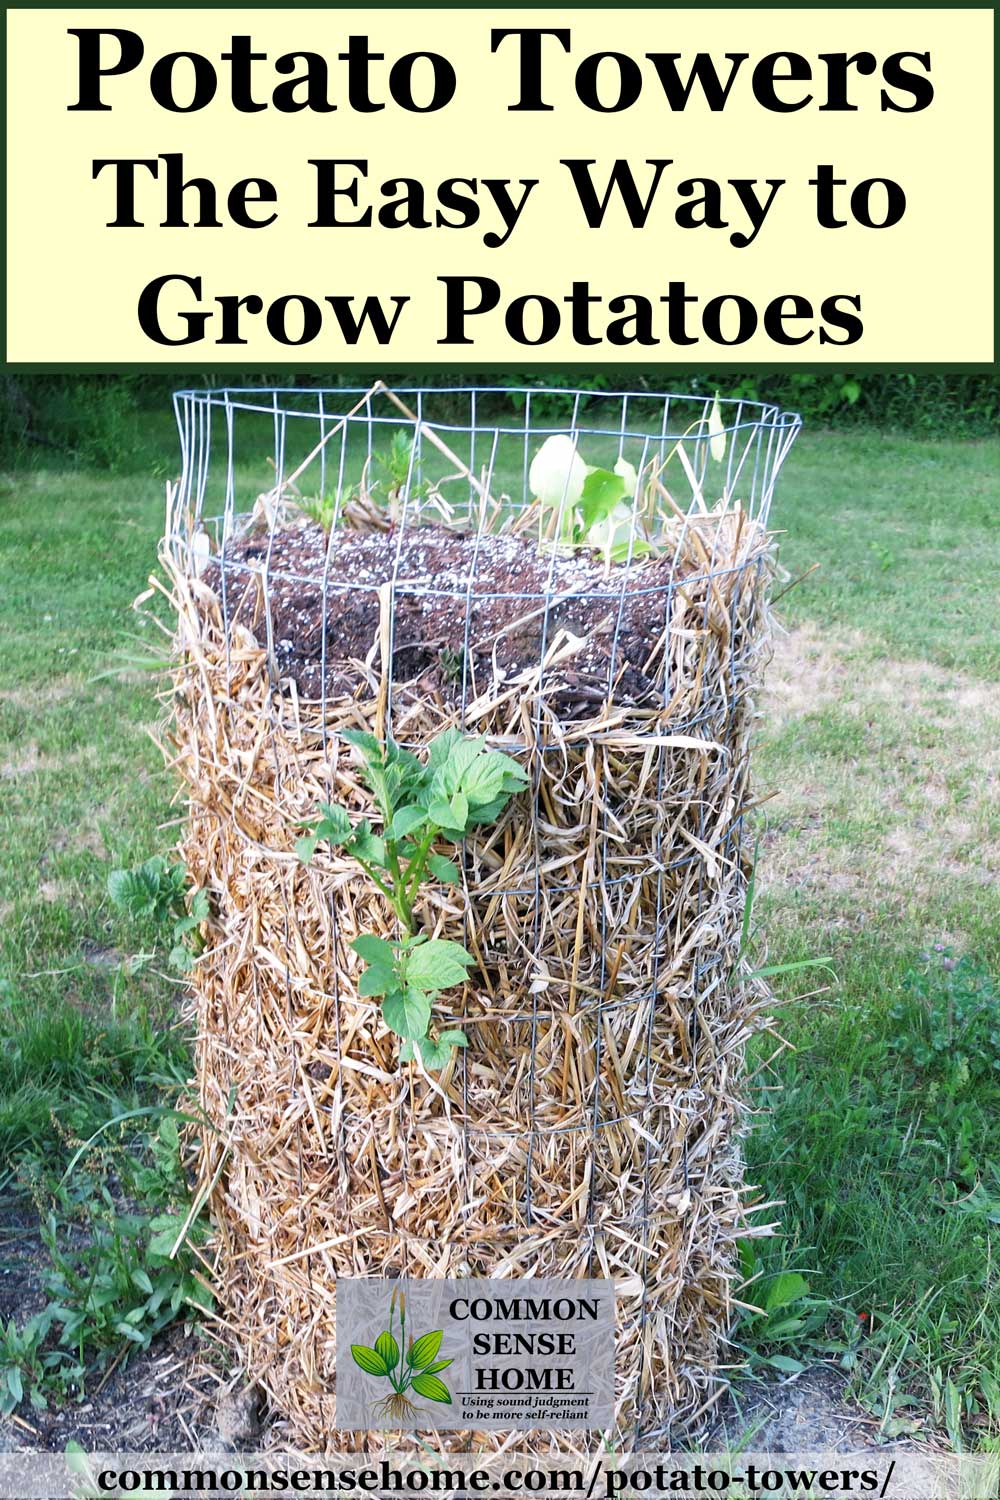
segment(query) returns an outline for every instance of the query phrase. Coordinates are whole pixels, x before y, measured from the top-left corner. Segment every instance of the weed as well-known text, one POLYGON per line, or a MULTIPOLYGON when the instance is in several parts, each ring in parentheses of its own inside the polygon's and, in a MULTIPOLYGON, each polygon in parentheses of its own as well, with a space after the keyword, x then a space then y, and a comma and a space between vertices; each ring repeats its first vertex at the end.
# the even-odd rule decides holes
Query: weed
POLYGON ((169 964, 178 972, 186 972, 204 948, 204 940, 198 928, 209 916, 208 892, 201 888, 188 895, 186 866, 181 862, 169 863, 163 856, 154 856, 133 869, 114 869, 108 876, 108 892, 114 904, 134 918, 150 918, 158 925, 170 923, 169 964))
MULTIPOLYGON (((758 1257, 752 1239, 740 1243, 740 1264, 744 1282, 740 1297, 750 1305, 742 1307, 735 1337, 747 1351, 749 1369, 769 1367, 787 1374, 801 1373, 807 1366, 801 1355, 816 1355, 820 1338, 827 1327, 832 1309, 829 1299, 813 1295, 808 1281, 801 1273, 778 1266, 777 1270, 758 1257)), ((823 1341, 823 1352, 829 1352, 829 1341, 823 1341)))
POLYGON ((84 1396, 87 1374, 148 1346, 153 1338, 186 1307, 205 1309, 212 1299, 197 1271, 196 1246, 205 1238, 205 1224, 191 1212, 176 1111, 157 1109, 158 1127, 127 1143, 120 1140, 75 1153, 73 1169, 57 1181, 46 1163, 26 1157, 19 1173, 39 1208, 41 1238, 50 1262, 42 1280, 47 1305, 19 1329, 12 1321, 0 1333, 0 1410, 12 1411, 25 1396, 40 1410, 53 1397, 84 1396))
POLYGON ((37 1411, 45 1409, 52 1394, 61 1398, 78 1389, 83 1376, 83 1367, 75 1361, 68 1350, 51 1346, 50 1335, 57 1309, 51 1303, 31 1317, 19 1328, 13 1318, 0 1327, 0 1414, 9 1415, 26 1397, 37 1411))
POLYGON ((967 956, 955 959, 950 949, 938 944, 933 954, 922 954, 920 966, 909 970, 903 981, 905 995, 890 1008, 889 1017, 897 1029, 889 1042, 890 1050, 915 1073, 924 1087, 939 1085, 949 1096, 1000 1072, 1000 996, 989 972, 967 956))
POLYGON ((430 493, 431 485, 421 477, 419 456, 414 452, 414 440, 406 430, 400 429, 393 432, 388 446, 374 453, 374 466, 378 477, 371 488, 376 489, 385 488, 389 501, 393 503, 406 488, 413 499, 420 499, 430 493))

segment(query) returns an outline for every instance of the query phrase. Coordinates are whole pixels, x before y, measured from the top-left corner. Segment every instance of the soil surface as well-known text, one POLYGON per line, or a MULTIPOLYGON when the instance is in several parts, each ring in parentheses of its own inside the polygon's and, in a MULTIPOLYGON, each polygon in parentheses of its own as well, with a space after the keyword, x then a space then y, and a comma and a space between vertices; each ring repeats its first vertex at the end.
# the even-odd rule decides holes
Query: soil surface
MULTIPOLYGON (((92 1373, 84 1397, 38 1411, 26 1399, 12 1416, 0 1416, 0 1452, 63 1451, 72 1440, 88 1451, 185 1451, 216 1437, 216 1417, 223 1388, 215 1347, 177 1322, 146 1351, 133 1352, 127 1362, 112 1360, 104 1371, 92 1373)), ((48 1257, 39 1236, 37 1216, 30 1203, 8 1205, 0 1218, 0 1323, 13 1319, 19 1327, 47 1303, 42 1280, 48 1257)))
MULTIPOLYGON (((227 1380, 206 1372, 204 1347, 196 1337, 172 1329, 82 1401, 41 1415, 25 1405, 15 1418, 0 1418, 0 1452, 62 1451, 74 1440, 86 1451, 160 1452, 247 1451, 288 1446, 280 1419, 271 1427, 257 1392, 238 1378, 227 1380)), ((916 1414, 905 1437, 888 1437, 875 1417, 848 1400, 844 1375, 822 1365, 791 1379, 740 1381, 721 1400, 710 1426, 690 1447, 697 1452, 753 1451, 774 1453, 870 1453, 884 1455, 904 1451, 949 1451, 948 1443, 916 1414)))
POLYGON ((879 1419, 850 1400, 846 1393, 847 1377, 829 1366, 816 1366, 790 1378, 737 1379, 721 1400, 711 1420, 709 1431, 699 1439, 699 1446, 704 1452, 742 1449, 775 1453, 826 1453, 927 1451, 929 1441, 935 1451, 949 1451, 949 1446, 917 1412, 910 1415, 905 1436, 881 1425, 879 1419))
MULTIPOLYGON (((376 657, 380 617, 379 586, 394 579, 393 678, 396 683, 414 683, 448 703, 476 696, 497 681, 508 681, 551 650, 560 630, 589 640, 569 661, 546 675, 553 702, 564 713, 590 716, 605 700, 612 683, 615 703, 652 704, 660 698, 656 675, 661 659, 649 660, 663 632, 668 586, 677 577, 670 558, 650 559, 634 565, 606 565, 595 553, 539 554, 534 538, 508 535, 468 535, 434 525, 413 528, 405 534, 337 529, 329 536, 314 523, 280 530, 273 537, 247 536, 229 545, 223 560, 229 617, 250 628, 261 644, 267 644, 262 592, 252 575, 265 569, 278 674, 294 680, 301 694, 312 699, 327 694, 351 693, 359 681, 357 662, 376 657)), ((206 569, 204 581, 221 593, 219 560, 206 569)))

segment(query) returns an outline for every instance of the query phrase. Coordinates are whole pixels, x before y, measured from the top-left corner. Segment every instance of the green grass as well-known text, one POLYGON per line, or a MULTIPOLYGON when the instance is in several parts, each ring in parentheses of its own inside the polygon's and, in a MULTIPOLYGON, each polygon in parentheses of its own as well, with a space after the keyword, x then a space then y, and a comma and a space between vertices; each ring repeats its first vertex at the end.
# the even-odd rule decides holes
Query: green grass
POLYGON ((1000 1074, 993 1068, 956 1086, 913 1066, 896 1046, 907 1027, 893 1014, 912 982, 928 971, 941 1005, 943 943, 1000 976, 1000 811, 995 794, 1000 717, 998 608, 997 443, 927 443, 861 433, 804 438, 779 486, 775 521, 788 529, 782 559, 793 577, 821 564, 780 606, 791 636, 779 642, 757 765, 758 787, 775 788, 762 847, 763 923, 774 962, 831 953, 836 977, 822 993, 796 1002, 793 980, 780 981, 779 1030, 791 1046, 764 1076, 759 1103, 768 1107, 747 1142, 751 1176, 770 1198, 782 1198, 783 1237, 764 1254, 765 1267, 802 1270, 813 1297, 828 1303, 827 1351, 853 1371, 853 1385, 893 1434, 917 1418, 944 1426, 951 1434, 995 1432, 1000 1421, 1000 1288, 995 1267, 1000 1211, 1000 1074))
MULTIPOLYGON (((984 768, 997 743, 997 442, 933 442, 860 432, 803 437, 778 485, 774 522, 787 530, 782 559, 793 576, 821 563, 780 605, 792 635, 779 645, 758 762, 758 786, 777 787, 761 852, 761 911, 772 963, 831 952, 837 976, 822 995, 795 1002, 792 981, 783 984, 782 1033, 793 1045, 764 1077, 771 1114, 759 1117, 748 1145, 751 1173, 768 1197, 783 1197, 784 1238, 765 1253, 766 1264, 803 1270, 814 1296, 830 1306, 824 1337, 853 1369, 857 1388, 890 1423, 922 1411, 956 1431, 955 1411, 971 1432, 998 1416, 1000 1320, 992 1207, 1000 1195, 1000 1077, 944 1089, 896 1053, 893 1011, 922 952, 942 941, 1000 974, 1000 913, 990 873, 1000 834, 984 768)), ((0 764, 6 828, 0 856, 0 1151, 65 1164, 69 1137, 84 1135, 121 1110, 162 1097, 159 1081, 183 1071, 184 1040, 176 1021, 177 984, 154 973, 123 977, 115 957, 150 946, 151 934, 111 909, 104 890, 108 869, 170 848, 172 783, 147 732, 159 714, 150 677, 103 677, 129 632, 153 636, 128 607, 151 571, 175 442, 167 416, 151 423, 134 471, 113 476, 63 465, 5 476, 0 489, 0 764)), ((238 475, 250 498, 268 479, 256 463, 238 475)))
POLYGON ((794 577, 818 561, 820 566, 804 585, 790 592, 782 613, 790 623, 810 622, 823 631, 863 633, 869 654, 921 660, 995 677, 1000 669, 1000 637, 997 630, 997 442, 920 440, 864 430, 849 434, 804 435, 793 450, 776 491, 772 522, 787 532, 782 558, 794 577))

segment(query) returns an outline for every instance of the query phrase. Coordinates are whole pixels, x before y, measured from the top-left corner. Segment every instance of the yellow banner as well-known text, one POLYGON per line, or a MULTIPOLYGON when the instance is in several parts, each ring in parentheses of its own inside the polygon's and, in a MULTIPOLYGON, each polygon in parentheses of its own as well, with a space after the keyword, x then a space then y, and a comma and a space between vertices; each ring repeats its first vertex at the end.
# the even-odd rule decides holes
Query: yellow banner
POLYGON ((465 363, 887 363, 993 361, 992 13, 985 9, 794 8, 160 9, 81 7, 8 11, 7 357, 12 363, 465 363))

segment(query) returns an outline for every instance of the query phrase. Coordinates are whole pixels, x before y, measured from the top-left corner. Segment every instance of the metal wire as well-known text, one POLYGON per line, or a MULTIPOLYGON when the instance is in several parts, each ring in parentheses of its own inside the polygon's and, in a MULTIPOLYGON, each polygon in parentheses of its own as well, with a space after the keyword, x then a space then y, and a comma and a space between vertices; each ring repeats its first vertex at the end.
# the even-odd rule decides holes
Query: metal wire
MULTIPOLYGON (((625 557, 603 587, 574 590, 572 600, 611 607, 613 620, 606 686, 609 702, 618 678, 626 605, 643 608, 668 640, 678 590, 674 575, 693 519, 703 512, 710 465, 712 396, 454 385, 398 387, 395 394, 414 415, 409 420, 384 389, 271 387, 181 391, 173 398, 181 450, 177 533, 166 540, 195 566, 193 538, 206 530, 217 544, 228 675, 234 599, 250 577, 259 579, 272 675, 268 711, 273 723, 283 711, 274 648, 271 599, 277 583, 315 590, 321 600, 320 733, 326 758, 329 645, 339 599, 362 592, 378 594, 378 586, 335 574, 333 540, 344 511, 365 475, 370 478, 393 434, 402 429, 411 438, 406 468, 395 495, 389 598, 453 598, 461 604, 461 680, 456 709, 463 729, 474 688, 471 635, 474 608, 485 601, 536 608, 540 618, 533 743, 504 742, 509 752, 532 749, 537 791, 545 756, 561 750, 546 742, 541 703, 555 607, 568 597, 558 584, 554 547, 544 584, 536 591, 499 592, 479 585, 481 544, 495 518, 487 503, 503 475, 514 490, 501 505, 508 519, 530 504, 528 474, 533 453, 554 433, 568 434, 585 461, 630 463, 640 477, 653 465, 669 473, 675 535, 672 567, 654 584, 637 577, 637 504, 632 509, 625 557), (280 503, 264 509, 267 541, 262 560, 248 561, 231 547, 261 502, 312 492, 326 500, 333 523, 320 569, 300 573, 281 565, 274 542, 284 520, 280 503), (439 518, 434 497, 440 485, 472 543, 468 570, 459 587, 401 579, 407 538, 415 528, 439 518), (432 441, 437 434, 467 467, 460 474, 432 441)), ((634 875, 611 876, 608 867, 608 811, 600 813, 597 868, 590 873, 605 894, 600 917, 601 950, 594 1017, 595 1091, 585 1120, 553 1127, 536 1118, 534 1090, 539 1028, 555 1018, 532 989, 529 1010, 502 1020, 531 1028, 521 1201, 526 1222, 532 1225, 532 1165, 538 1141, 552 1133, 588 1132, 595 1154, 604 1129, 656 1115, 648 1053, 636 1066, 636 1109, 625 1115, 609 1106, 600 1082, 605 1017, 625 1004, 644 1014, 647 1038, 651 1040, 659 988, 659 959, 670 946, 664 883, 670 872, 699 861, 697 852, 665 864, 658 831, 656 848, 636 851, 637 865, 656 878, 655 960, 650 991, 618 1001, 608 994, 614 942, 614 892, 634 882, 634 875)), ((712 499, 736 500, 749 518, 766 524, 776 479, 802 422, 796 414, 740 398, 718 401, 725 438, 725 461, 716 468, 712 499)), ((490 889, 491 897, 532 902, 531 947, 538 953, 543 895, 536 858, 534 886, 490 889)), ((643 1205, 635 1227, 647 1246, 654 1214, 649 1192, 655 1134, 643 1130, 643 1205)), ((700 579, 719 580, 748 567, 719 562, 716 537, 700 579)), ((745 834, 741 814, 725 832, 724 856, 738 856, 745 834)), ((463 1152, 469 1192, 472 1139, 480 1133, 463 1110, 463 1152)), ((711 985, 712 956, 697 949, 694 972, 698 988, 711 985)), ((593 1255, 597 1209, 591 1178, 584 1233, 593 1255)), ((672 699, 670 652, 664 649, 659 701, 664 708, 672 699)), ((656 793, 662 802, 667 750, 654 746, 656 793)), ((336 907, 330 896, 335 970, 343 963, 336 907)), ((569 484, 568 473, 554 525, 560 535, 569 484)), ((388 670, 387 732, 393 725, 392 668, 388 670)), ((468 1101, 468 1060, 460 1058, 463 1100, 468 1101)), ((644 1284, 640 1346, 644 1348, 648 1288, 644 1284)), ((671 724, 672 733, 691 733, 700 721, 671 724)), ((389 616, 389 663, 393 660, 394 607, 389 616)), ((730 623, 735 624, 740 580, 736 581, 730 623)), ((579 886, 548 885, 548 897, 579 886)), ((701 806, 698 837, 705 841, 705 809, 701 806)), ((338 1087, 336 1108, 342 1125, 347 1124, 338 1087)), ((707 628, 709 589, 701 625, 707 628)), ((734 672, 731 628, 729 672, 734 672)), ((532 831, 538 853, 538 819, 532 831)))

